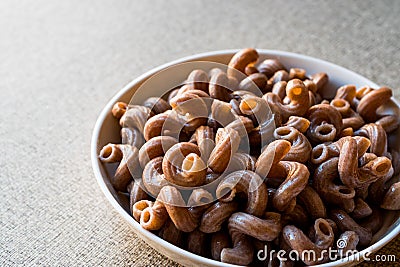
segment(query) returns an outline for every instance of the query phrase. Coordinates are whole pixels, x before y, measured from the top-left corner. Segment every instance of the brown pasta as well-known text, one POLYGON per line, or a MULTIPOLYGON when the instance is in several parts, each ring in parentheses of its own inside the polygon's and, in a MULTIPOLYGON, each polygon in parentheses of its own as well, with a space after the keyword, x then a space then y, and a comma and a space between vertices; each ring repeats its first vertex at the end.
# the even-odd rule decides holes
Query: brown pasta
POLYGON ((230 237, 229 234, 222 231, 220 231, 213 234, 211 238, 211 255, 212 259, 219 261, 221 261, 221 253, 224 248, 229 248, 231 245, 230 237))
POLYGON ((125 113, 122 115, 119 122, 120 122, 121 127, 135 128, 139 130, 142 134, 144 130, 144 127, 148 118, 149 118, 151 114, 151 110, 149 108, 142 106, 134 105, 136 106, 129 106, 125 113))
POLYGON ((312 149, 311 145, 306 137, 300 132, 296 129, 292 127, 287 126, 277 128, 274 132, 274 137, 277 139, 282 139, 291 142, 291 147, 289 151, 282 160, 295 161, 302 163, 307 162, 310 158, 310 156, 312 149))
POLYGON ((392 90, 386 87, 381 87, 381 88, 374 90, 372 90, 364 96, 361 99, 357 107, 357 112, 368 122, 374 122, 378 119, 377 110, 378 108, 388 101, 389 101, 392 96, 392 90))
POLYGON ((268 77, 275 75, 273 74, 280 70, 286 70, 282 63, 279 60, 275 59, 266 59, 258 66, 258 70, 261 74, 262 73, 268 77))
POLYGON ((286 88, 286 94, 290 102, 287 104, 283 104, 281 99, 276 95, 272 93, 267 93, 262 97, 268 102, 272 110, 275 106, 275 108, 283 118, 284 122, 291 116, 301 116, 305 115, 308 109, 309 105, 309 98, 307 89, 302 81, 298 79, 293 79, 288 82, 286 88))
POLYGON ((307 119, 302 117, 294 116, 290 116, 288 120, 283 126, 289 126, 294 128, 298 130, 299 132, 304 133, 305 133, 310 125, 310 121, 307 119))
POLYGON ((141 132, 135 128, 122 128, 120 134, 121 134, 122 144, 126 144, 129 145, 134 146, 139 149, 145 142, 144 138, 141 132))
POLYGON ((261 73, 255 73, 248 76, 239 83, 238 89, 240 90, 249 91, 254 93, 258 95, 265 90, 264 89, 266 86, 268 81, 267 76, 261 73))
POLYGON ((143 106, 144 106, 150 109, 152 113, 157 114, 159 114, 171 109, 171 107, 168 102, 161 98, 157 97, 150 97, 143 102, 143 106))
POLYGON ((277 190, 276 194, 272 200, 275 208, 280 211, 284 211, 288 209, 289 205, 294 198, 304 189, 308 182, 308 179, 310 174, 307 167, 301 163, 288 161, 280 161, 277 165, 273 165, 270 171, 269 176, 277 178, 283 178, 284 180, 277 190))
POLYGON ((158 236, 170 243, 176 246, 181 247, 183 246, 183 232, 179 230, 171 220, 167 220, 164 225, 160 230, 158 234, 158 236))
POLYGON ((143 186, 141 184, 140 186, 140 181, 136 181, 134 180, 127 186, 127 190, 129 193, 129 203, 131 214, 133 210, 132 209, 133 205, 139 201, 144 200, 148 200, 149 198, 148 194, 143 190, 143 186))
POLYGON ((327 261, 328 259, 327 255, 322 254, 322 251, 332 246, 334 240, 334 236, 333 231, 329 223, 324 219, 320 219, 322 218, 316 220, 314 224, 315 238, 315 242, 311 241, 301 230, 294 226, 290 225, 283 227, 283 237, 292 250, 296 250, 300 254, 306 256, 302 259, 306 265, 313 265, 323 263, 327 261), (302 252, 306 250, 316 252, 317 257, 314 259, 308 254, 302 252))
POLYGON ((208 239, 206 234, 196 229, 188 234, 187 243, 187 247, 188 251, 201 256, 207 256, 210 248, 209 247, 207 243, 208 239))
POLYGON ((158 230, 164 225, 168 218, 168 214, 163 204, 163 203, 160 202, 156 200, 152 206, 149 206, 142 210, 140 216, 140 221, 139 219, 140 224, 144 229, 152 231, 157 230, 158 230))
POLYGON ((144 187, 152 196, 156 197, 159 193, 162 187, 166 185, 168 185, 168 181, 165 179, 165 175, 163 174, 162 167, 163 157, 158 157, 149 161, 146 165, 143 171, 142 176, 142 182, 144 187))
POLYGON ((382 128, 387 132, 385 133, 390 133, 398 129, 399 124, 399 120, 397 116, 393 115, 388 115, 384 116, 375 122, 375 124, 382 126, 382 128))
POLYGON ((354 231, 359 237, 359 243, 361 246, 365 246, 369 245, 372 239, 372 231, 361 226, 350 217, 345 211, 337 209, 333 209, 330 213, 330 217, 337 225, 341 231, 354 231))
POLYGON ((264 183, 262 178, 256 173, 251 171, 242 171, 244 170, 234 172, 225 177, 219 184, 216 190, 216 195, 218 199, 221 199, 221 201, 231 201, 235 196, 239 192, 243 192, 247 197, 247 202, 244 211, 252 215, 261 216, 264 212, 267 205, 267 189, 264 183))
POLYGON ((240 141, 240 137, 237 131, 231 128, 221 128, 217 131, 215 139, 216 144, 210 155, 208 162, 208 167, 216 173, 223 173, 229 164, 231 156, 237 151, 240 141))
POLYGON ((304 264, 311 265, 328 262, 329 258, 321 252, 330 248, 338 249, 338 257, 344 257, 348 251, 366 247, 383 225, 384 210, 400 210, 400 183, 396 175, 400 172, 400 157, 395 145, 395 131, 400 123, 397 116, 400 110, 392 110, 391 89, 384 87, 377 89, 365 86, 358 89, 353 85, 344 85, 337 89, 334 99, 323 99, 330 78, 324 71, 311 75, 300 67, 286 68, 278 59, 266 59, 256 66, 259 56, 256 50, 249 48, 240 51, 233 56, 226 71, 216 67, 207 73, 200 69, 193 70, 181 84, 162 97, 148 97, 141 106, 118 102, 111 108, 111 114, 120 124, 121 144, 108 143, 99 151, 99 161, 110 165, 108 170, 118 166, 110 181, 123 208, 131 211, 133 217, 143 228, 154 232, 167 241, 198 255, 229 263, 242 265, 297 266, 300 262, 280 260, 277 255, 268 256, 266 261, 256 258, 254 252, 264 249, 289 252, 295 250, 300 254, 309 250, 315 252, 317 259, 305 255, 304 264), (345 246, 338 245, 344 240, 345 246))
POLYGON ((400 210, 400 182, 398 182, 391 185, 383 199, 381 206, 383 208, 389 210, 400 210))
POLYGON ((372 214, 372 210, 370 206, 361 198, 356 198, 355 201, 355 207, 351 214, 351 216, 355 219, 361 219, 367 217, 372 214))
POLYGON ((332 141, 339 136, 343 126, 342 119, 340 112, 336 110, 336 108, 326 104, 319 104, 314 106, 309 109, 307 115, 310 122, 310 126, 307 132, 307 134, 311 141, 316 142, 327 142, 332 141))
POLYGON ((231 239, 233 244, 233 248, 223 248, 221 252, 221 261, 227 263, 235 264, 240 265, 247 265, 251 263, 253 259, 254 251, 251 241, 249 237, 239 232, 234 231, 230 231, 231 239))
POLYGON ((182 142, 174 145, 168 150, 163 159, 162 165, 162 169, 166 180, 174 184, 182 186, 197 186, 205 184, 206 166, 201 157, 199 148, 195 145, 191 143, 186 142, 182 142))
POLYGON ((246 213, 242 212, 238 212, 231 215, 229 219, 228 228, 231 231, 235 231, 243 233, 247 235, 255 238, 262 241, 271 241, 277 238, 280 233, 282 228, 280 222, 281 218, 280 214, 272 212, 268 212, 264 214, 264 218, 260 218, 256 216, 246 213))
POLYGON ((175 187, 171 186, 165 186, 161 189, 157 199, 160 201, 162 201, 170 218, 178 230, 185 232, 192 232, 199 225, 199 221, 190 211, 186 206, 186 204, 182 197, 181 193, 175 187))
POLYGON ((335 184, 334 182, 337 177, 339 177, 338 168, 339 157, 335 157, 325 162, 318 166, 314 173, 313 181, 313 185, 316 190, 324 201, 339 207, 344 210, 348 212, 352 212, 355 207, 354 199, 355 195, 355 189, 345 185, 339 184, 335 184))
POLYGON ((208 77, 207 73, 202 70, 196 69, 198 70, 193 70, 189 75, 187 79, 186 84, 190 86, 191 89, 201 90, 205 92, 208 92, 208 77))
POLYGON ((345 140, 341 148, 341 151, 339 156, 338 169, 341 181, 346 185, 353 188, 358 188, 374 182, 380 178, 386 176, 389 171, 391 167, 391 163, 389 159, 385 157, 378 157, 360 168, 358 166, 358 157, 357 144, 356 140, 350 137, 345 137, 345 140))
POLYGON ((379 125, 374 123, 370 123, 365 125, 355 132, 355 135, 358 135, 363 136, 368 138, 371 142, 370 152, 375 154, 378 156, 383 156, 386 154, 387 150, 387 136, 385 131, 383 127, 379 125))
POLYGON ((172 111, 169 110, 163 113, 159 114, 152 117, 145 123, 143 131, 143 135, 146 141, 147 141, 154 137, 164 135, 175 137, 179 135, 179 130, 183 128, 184 122, 178 119, 178 117, 174 115, 172 111))
POLYGON ((245 69, 248 65, 253 64, 257 62, 259 57, 258 53, 255 49, 251 48, 246 48, 248 49, 243 49, 241 50, 232 57, 228 65, 227 73, 228 77, 234 77, 239 81, 241 77, 240 76, 240 72, 244 74, 245 73, 245 69))
POLYGON ((149 161, 157 157, 163 156, 165 153, 167 151, 174 145, 178 143, 178 140, 173 137, 167 136, 156 136, 147 141, 140 149, 139 152, 139 159, 140 165, 143 169, 149 161))
POLYGON ((128 105, 126 103, 122 102, 118 102, 116 103, 115 103, 112 109, 112 114, 115 118, 120 119, 125 113, 128 107, 128 105))
POLYGON ((345 254, 349 251, 353 251, 357 249, 357 246, 359 242, 359 237, 357 233, 353 231, 346 231, 340 235, 339 240, 345 241, 344 242, 345 246, 338 248, 338 254, 343 257, 348 256, 345 254))
POLYGON ((119 165, 113 177, 111 177, 111 183, 116 190, 119 191, 126 192, 127 185, 132 181, 132 173, 135 174, 140 173, 140 169, 138 159, 138 150, 132 146, 125 145, 119 147, 122 148, 122 152, 123 156, 119 165))
POLYGON ((119 162, 122 160, 123 154, 122 150, 121 149, 121 145, 111 144, 106 144, 101 150, 99 154, 99 159, 103 162, 110 163, 119 162))
POLYGON ((311 186, 307 185, 299 194, 297 197, 298 201, 302 204, 302 206, 306 208, 307 212, 311 217, 314 220, 320 218, 327 218, 326 208, 320 196, 319 195, 311 186))
POLYGON ((233 201, 229 202, 222 202, 218 201, 205 211, 202 216, 199 229, 205 233, 214 233, 220 231, 223 223, 228 220, 231 215, 236 211, 238 207, 237 203, 233 201))

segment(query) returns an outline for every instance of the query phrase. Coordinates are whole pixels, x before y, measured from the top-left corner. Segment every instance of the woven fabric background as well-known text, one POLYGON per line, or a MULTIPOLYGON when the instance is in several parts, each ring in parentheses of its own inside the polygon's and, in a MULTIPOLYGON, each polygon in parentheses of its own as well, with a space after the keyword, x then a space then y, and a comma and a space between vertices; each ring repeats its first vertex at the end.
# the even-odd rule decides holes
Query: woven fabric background
MULTIPOLYGON (((95 121, 103 107, 116 92, 131 80, 153 67, 187 55, 219 49, 251 47, 291 51, 324 59, 358 72, 379 84, 393 87, 396 96, 400 98, 400 1, 216 1, 188 1, 76 0, 62 1, 40 0, 1 0, 0 5, 0 266, 179 266, 142 242, 109 204, 95 181, 90 162, 90 140, 95 121)), ((396 255, 400 262, 400 239, 397 238, 378 253, 396 255)), ((375 263, 360 266, 392 266, 388 263, 375 263)))

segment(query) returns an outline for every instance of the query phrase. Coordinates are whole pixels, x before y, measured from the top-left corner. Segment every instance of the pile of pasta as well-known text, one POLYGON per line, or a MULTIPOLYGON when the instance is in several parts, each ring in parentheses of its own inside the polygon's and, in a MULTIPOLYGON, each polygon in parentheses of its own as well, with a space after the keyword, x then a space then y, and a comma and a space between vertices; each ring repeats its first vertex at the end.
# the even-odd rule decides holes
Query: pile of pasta
POLYGON ((281 263, 277 257, 261 260, 255 255, 266 246, 269 250, 302 251, 313 250, 319 258, 302 258, 303 264, 313 265, 330 261, 321 252, 329 248, 337 248, 342 254, 349 250, 361 249, 371 245, 372 236, 382 227, 384 210, 400 210, 400 184, 395 176, 400 172, 399 152, 388 147, 388 135, 398 128, 398 118, 394 115, 383 115, 378 112, 379 108, 390 101, 392 90, 386 87, 375 89, 367 86, 360 88, 350 85, 341 86, 333 99, 323 99, 320 94, 329 81, 328 74, 321 72, 310 76, 301 68, 287 69, 278 59, 267 59, 258 64, 259 56, 255 49, 247 48, 236 53, 229 63, 227 72, 215 68, 208 73, 201 70, 192 71, 183 85, 173 90, 165 97, 150 97, 141 105, 131 105, 121 102, 116 103, 111 112, 121 125, 121 144, 109 144, 103 147, 99 156, 104 163, 120 163, 110 180, 116 191, 129 193, 131 214, 141 226, 173 244, 196 254, 223 262, 241 265, 261 265, 266 264, 292 266, 299 263, 289 260, 281 263), (189 196, 183 195, 183 188, 192 188, 189 196), (346 241, 345 246, 337 247, 338 239, 346 241), (249 151, 243 150, 243 140, 247 140, 249 151))

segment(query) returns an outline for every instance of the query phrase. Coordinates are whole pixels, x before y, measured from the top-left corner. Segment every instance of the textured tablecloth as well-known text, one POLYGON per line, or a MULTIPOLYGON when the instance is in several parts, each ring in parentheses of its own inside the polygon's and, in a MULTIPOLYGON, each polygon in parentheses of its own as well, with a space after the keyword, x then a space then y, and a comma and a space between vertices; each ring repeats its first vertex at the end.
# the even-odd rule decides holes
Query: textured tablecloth
MULTIPOLYGON (((125 221, 116 213, 103 195, 93 176, 90 159, 90 140, 95 121, 103 107, 116 92, 135 77, 156 66, 178 58, 196 53, 222 49, 252 47, 292 51, 324 59, 349 68, 380 84, 393 87, 396 96, 400 96, 400 15, 400 1, 179 1, 85 0, 53 1, 49 0, 25 1, 1 0, 0 8, 0 266, 19 265, 68 266, 111 266, 122 265, 149 266, 176 265, 138 239, 125 221)), ((381 250, 380 254, 396 254, 400 261, 398 238, 381 250)), ((376 263, 362 266, 380 266, 376 263)))

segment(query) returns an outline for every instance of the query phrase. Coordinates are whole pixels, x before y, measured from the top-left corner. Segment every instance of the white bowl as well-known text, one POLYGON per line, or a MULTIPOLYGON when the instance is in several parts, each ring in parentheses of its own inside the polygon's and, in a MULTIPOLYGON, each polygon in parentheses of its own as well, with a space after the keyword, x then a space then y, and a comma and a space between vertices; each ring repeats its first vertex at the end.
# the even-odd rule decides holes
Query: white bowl
MULTIPOLYGON (((112 172, 97 159, 101 148, 108 143, 116 143, 120 141, 118 121, 112 117, 111 112, 112 105, 119 101, 129 102, 134 93, 142 83, 158 72, 167 68, 181 63, 195 61, 209 61, 227 64, 231 57, 239 50, 222 50, 189 56, 160 66, 145 73, 125 86, 110 100, 101 113, 96 123, 92 137, 91 152, 92 164, 96 179, 107 199, 123 218, 130 224, 137 235, 158 251, 175 261, 186 266, 236 266, 229 264, 223 263, 199 256, 177 247, 167 242, 141 227, 126 210, 127 204, 115 191, 109 181, 109 177, 112 172)), ((329 84, 325 89, 324 97, 332 97, 339 86, 346 84, 352 84, 358 87, 368 85, 375 88, 380 87, 366 78, 349 70, 334 64, 318 59, 293 53, 270 50, 257 49, 260 56, 260 61, 266 58, 278 58, 287 68, 294 67, 304 68, 309 75, 319 72, 326 72, 329 76, 329 84)), ((352 257, 324 264, 318 266, 346 266, 355 265, 358 259, 363 259, 362 255, 376 252, 388 243, 400 233, 400 223, 399 212, 387 212, 382 229, 375 235, 373 241, 375 243, 352 257)), ((163 79, 162 84, 168 86, 167 82, 171 81, 171 86, 175 85, 177 81, 183 81, 192 69, 187 69, 171 68, 167 79, 163 79)), ((394 100, 388 104, 388 109, 399 104, 394 100)), ((400 144, 395 141, 400 139, 398 133, 395 139, 391 139, 399 148, 400 144)), ((148 97, 157 95, 154 91, 148 91, 148 97)))

